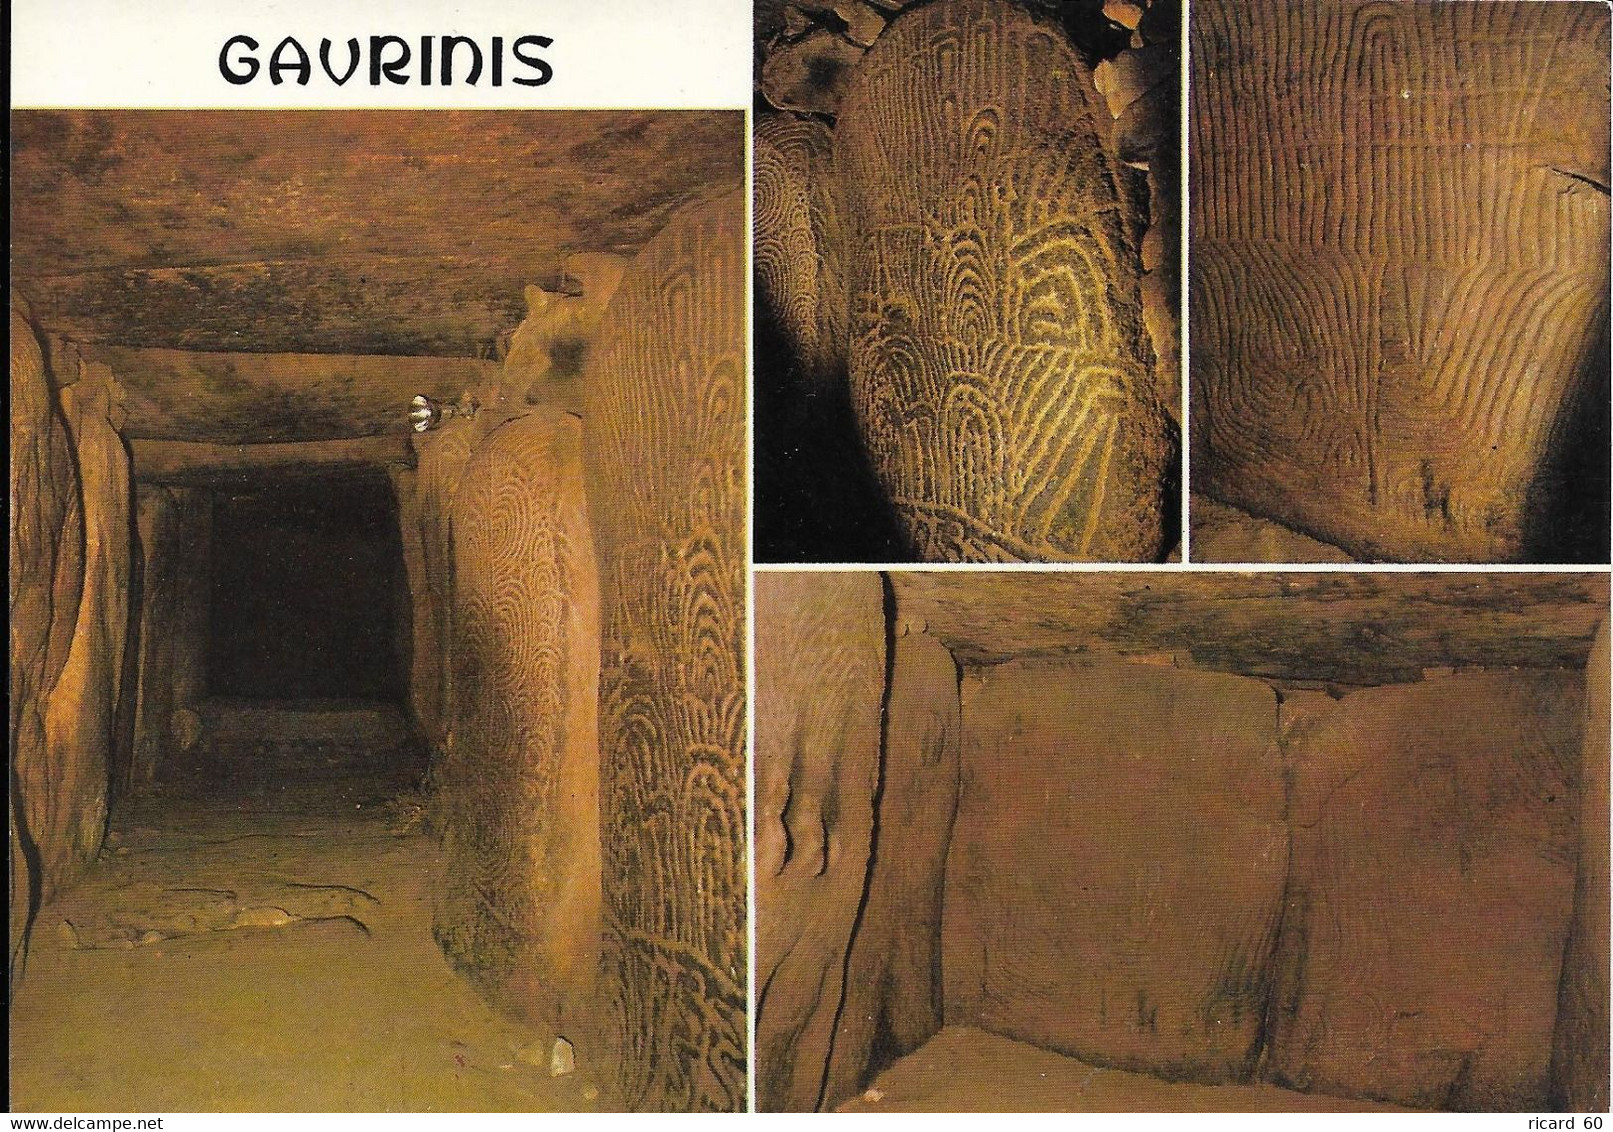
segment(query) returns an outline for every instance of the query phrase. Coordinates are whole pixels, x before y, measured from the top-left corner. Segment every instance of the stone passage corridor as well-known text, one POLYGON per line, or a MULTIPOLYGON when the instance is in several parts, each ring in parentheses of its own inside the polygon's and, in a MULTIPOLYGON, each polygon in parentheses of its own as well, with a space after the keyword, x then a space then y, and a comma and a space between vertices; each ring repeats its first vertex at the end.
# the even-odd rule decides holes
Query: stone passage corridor
POLYGON ((745 335, 743 114, 728 112, 37 112, 17 114, 11 331, 9 968, 12 1108, 28 1111, 739 1109, 746 1101, 745 335))
POLYGON ((432 890, 441 883, 442 853, 423 827, 420 804, 373 781, 351 779, 289 788, 267 785, 227 798, 191 790, 142 799, 121 811, 99 859, 76 890, 44 911, 11 1015, 11 1097, 14 1110, 33 1111, 454 1111, 588 1110, 614 1106, 598 1065, 551 1077, 552 1046, 544 1035, 500 1016, 449 966, 431 936, 432 890))

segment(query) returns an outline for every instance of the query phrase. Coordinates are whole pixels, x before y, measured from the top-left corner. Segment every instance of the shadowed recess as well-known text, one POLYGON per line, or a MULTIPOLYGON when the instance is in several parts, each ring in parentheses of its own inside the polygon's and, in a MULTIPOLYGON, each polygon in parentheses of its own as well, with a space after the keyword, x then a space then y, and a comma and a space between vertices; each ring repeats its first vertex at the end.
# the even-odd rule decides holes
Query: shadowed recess
POLYGON ((253 490, 221 492, 215 496, 209 685, 215 694, 251 698, 310 698, 399 699, 402 693, 393 603, 402 564, 396 529, 396 507, 385 479, 353 475, 334 480, 269 481, 253 490))

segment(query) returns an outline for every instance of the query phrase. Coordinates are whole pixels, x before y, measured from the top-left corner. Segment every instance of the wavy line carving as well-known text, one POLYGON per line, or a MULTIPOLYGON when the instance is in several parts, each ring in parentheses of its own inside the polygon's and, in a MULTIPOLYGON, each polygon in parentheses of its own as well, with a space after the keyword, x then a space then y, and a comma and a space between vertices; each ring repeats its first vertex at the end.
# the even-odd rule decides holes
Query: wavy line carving
POLYGON ((844 298, 833 196, 832 133, 822 122, 785 115, 767 115, 754 128, 753 270, 757 281, 757 302, 770 310, 807 374, 819 381, 836 372, 844 357, 844 298))
POLYGON ((598 598, 581 471, 581 422, 570 414, 538 413, 508 421, 485 436, 459 478, 453 509, 452 723, 440 775, 447 819, 448 883, 436 916, 436 933, 449 957, 505 1005, 577 1042, 594 1040, 591 1006, 599 949, 600 871, 597 744, 598 598))
POLYGON ((1421 560, 1515 560, 1525 556, 1544 471, 1586 381, 1585 362, 1607 317, 1609 200, 1592 182, 1607 183, 1609 13, 1596 5, 1512 3, 1431 5, 1287 0, 1255 8, 1219 0, 1193 5, 1191 330, 1195 481, 1219 497, 1336 542, 1359 556, 1421 560))
POLYGON ((1014 5, 983 0, 949 0, 910 11, 894 21, 863 59, 840 110, 834 153, 846 260, 852 397, 873 464, 921 558, 936 560, 1152 560, 1164 550, 1165 487, 1175 455, 1175 427, 1164 410, 1140 296, 1140 232, 1126 204, 1104 108, 1086 68, 1061 33, 1014 5))
POLYGON ((636 1109, 742 1109, 745 1103, 746 913, 744 732, 745 508, 744 203, 738 191, 686 206, 634 260, 604 316, 586 370, 586 475, 601 567, 602 635, 600 722, 604 859, 604 971, 627 1102, 636 1109))

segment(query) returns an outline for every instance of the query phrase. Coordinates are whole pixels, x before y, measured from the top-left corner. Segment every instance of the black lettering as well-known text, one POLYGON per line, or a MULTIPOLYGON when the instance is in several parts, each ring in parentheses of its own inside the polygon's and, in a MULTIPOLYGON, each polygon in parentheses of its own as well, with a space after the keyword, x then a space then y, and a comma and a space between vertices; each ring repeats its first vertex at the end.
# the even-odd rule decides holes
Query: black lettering
POLYGON ((468 46, 473 54, 470 70, 464 81, 466 85, 475 86, 481 74, 483 64, 481 48, 475 41, 463 36, 449 35, 442 38, 442 51, 440 76, 442 85, 447 86, 452 85, 452 60, 455 48, 461 45, 468 46))
POLYGON ((250 53, 235 62, 245 64, 247 68, 243 73, 234 69, 230 57, 230 49, 236 45, 244 45, 250 52, 259 49, 259 43, 247 35, 236 35, 227 40, 221 50, 219 58, 219 67, 221 74, 226 81, 234 85, 244 85, 255 78, 260 68, 258 60, 250 53))
POLYGON ((503 38, 495 36, 492 39, 491 86, 498 87, 502 85, 503 60, 503 38))
POLYGON ((342 86, 355 73, 360 61, 361 55, 360 41, 354 37, 347 40, 350 62, 347 70, 338 78, 330 63, 330 50, 333 42, 327 38, 322 40, 319 53, 321 64, 325 72, 337 86, 342 86))
POLYGON ((409 44, 397 35, 370 36, 370 82, 372 86, 380 86, 383 72, 387 80, 396 85, 406 85, 409 80, 407 74, 401 73, 408 65, 411 55, 409 44), (401 55, 391 61, 385 58, 386 49, 393 45, 401 50, 401 55))
POLYGON ((420 44, 420 73, 422 86, 432 86, 432 68, 433 36, 426 35, 421 37, 420 44))
POLYGON ((517 76, 512 79, 516 84, 526 86, 542 86, 553 78, 552 68, 540 57, 535 54, 530 55, 523 53, 523 47, 531 45, 541 48, 548 48, 553 42, 551 37, 532 35, 525 35, 515 40, 512 46, 512 53, 516 59, 533 69, 537 74, 537 78, 525 78, 517 76))
POLYGON ((305 86, 310 82, 312 68, 309 57, 302 45, 294 38, 288 36, 277 45, 271 56, 268 68, 270 80, 273 85, 281 85, 283 81, 282 72, 286 70, 295 70, 297 84, 305 86), (295 52, 295 61, 287 63, 284 58, 288 48, 295 52))

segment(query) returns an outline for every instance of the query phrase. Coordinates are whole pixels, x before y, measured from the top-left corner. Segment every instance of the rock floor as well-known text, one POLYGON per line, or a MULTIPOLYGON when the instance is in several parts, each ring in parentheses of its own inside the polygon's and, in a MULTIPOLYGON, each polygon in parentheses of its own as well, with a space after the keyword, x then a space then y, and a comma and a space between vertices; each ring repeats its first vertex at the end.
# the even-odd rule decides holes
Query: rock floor
POLYGON ((1390 1105, 1296 1092, 1267 1085, 1205 1085, 1174 1083, 1142 1074, 1095 1067, 1068 1056, 970 1027, 949 1027, 878 1076, 870 1089, 839 1107, 844 1112, 1334 1112, 1407 1111, 1390 1105))
POLYGON ((419 805, 371 785, 337 781, 297 789, 265 784, 226 800, 169 793, 124 804, 99 862, 75 889, 40 913, 9 1017, 11 1111, 73 1112, 314 1111, 585 1111, 614 1108, 604 1067, 583 1065, 561 1078, 550 1077, 551 1038, 496 1014, 447 964, 430 936, 431 900, 442 865, 436 842, 422 828, 419 805))
POLYGON ((1356 561, 1342 549, 1279 523, 1220 502, 1202 494, 1193 493, 1190 500, 1191 552, 1194 561, 1224 563, 1350 563, 1356 561))

